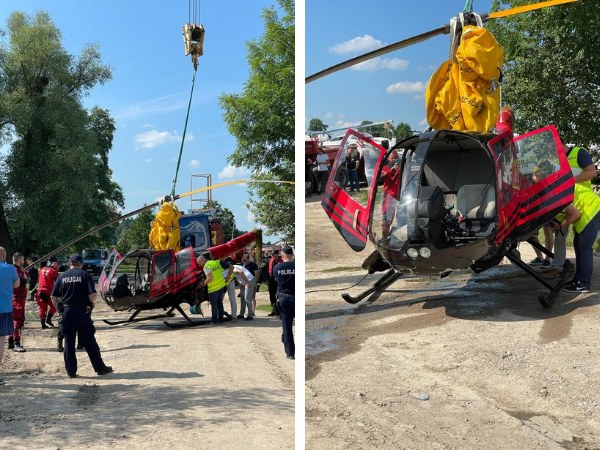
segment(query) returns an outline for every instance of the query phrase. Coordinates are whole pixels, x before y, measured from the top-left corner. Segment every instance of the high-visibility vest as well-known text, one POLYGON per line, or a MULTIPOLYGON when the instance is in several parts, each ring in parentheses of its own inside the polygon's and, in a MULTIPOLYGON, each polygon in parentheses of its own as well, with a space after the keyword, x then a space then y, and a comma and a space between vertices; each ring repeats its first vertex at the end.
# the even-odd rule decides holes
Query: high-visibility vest
POLYGON ((600 197, 595 192, 580 184, 575 184, 574 206, 580 211, 581 215, 579 219, 573 223, 574 228, 577 233, 581 233, 589 223, 593 220, 596 215, 600 213, 600 197))
POLYGON ((206 262, 204 268, 210 269, 212 274, 212 281, 209 283, 207 288, 209 293, 215 292, 221 289, 226 285, 225 280, 222 274, 222 268, 220 262, 217 260, 210 260, 206 262))
MULTIPOLYGON (((579 166, 577 161, 577 157, 581 147, 575 147, 568 153, 568 162, 573 172, 574 176, 578 175, 582 170, 583 168, 579 166)), ((588 181, 580 182, 579 184, 591 189, 591 180, 586 180, 588 181)))

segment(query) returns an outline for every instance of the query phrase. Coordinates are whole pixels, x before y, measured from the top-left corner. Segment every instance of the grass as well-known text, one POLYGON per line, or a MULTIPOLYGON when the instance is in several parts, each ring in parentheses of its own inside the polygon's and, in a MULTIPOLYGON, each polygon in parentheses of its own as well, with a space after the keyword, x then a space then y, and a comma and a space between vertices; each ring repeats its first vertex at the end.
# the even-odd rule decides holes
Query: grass
POLYGON ((258 304, 256 308, 258 310, 262 311, 266 311, 270 312, 272 309, 271 305, 269 304, 258 304))

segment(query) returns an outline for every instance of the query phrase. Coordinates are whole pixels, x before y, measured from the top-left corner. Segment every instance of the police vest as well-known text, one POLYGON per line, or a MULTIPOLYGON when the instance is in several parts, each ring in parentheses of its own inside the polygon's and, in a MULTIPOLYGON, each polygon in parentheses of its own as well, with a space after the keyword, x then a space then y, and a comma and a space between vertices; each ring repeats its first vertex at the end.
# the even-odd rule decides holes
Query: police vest
MULTIPOLYGON (((570 152, 568 156, 568 162, 573 171, 574 175, 578 175, 583 168, 579 166, 577 161, 577 157, 581 147, 574 147, 570 152)), ((591 189, 591 179, 583 182, 577 183, 591 189)))
POLYGON ((220 262, 216 260, 210 260, 206 262, 204 267, 210 269, 212 274, 212 281, 208 285, 207 289, 209 293, 215 292, 221 289, 226 285, 225 280, 222 274, 222 268, 220 262))
POLYGON ((574 206, 580 211, 581 215, 579 219, 573 223, 574 228, 577 233, 581 233, 589 223, 593 220, 596 215, 600 213, 600 197, 596 193, 582 185, 577 184, 575 185, 574 206))

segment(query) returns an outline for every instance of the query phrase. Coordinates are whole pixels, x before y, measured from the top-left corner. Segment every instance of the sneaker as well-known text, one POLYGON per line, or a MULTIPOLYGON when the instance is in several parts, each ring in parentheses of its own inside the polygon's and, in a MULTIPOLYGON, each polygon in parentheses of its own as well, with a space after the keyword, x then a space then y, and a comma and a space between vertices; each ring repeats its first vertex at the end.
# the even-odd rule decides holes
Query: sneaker
POLYGON ((286 355, 286 358, 289 359, 294 360, 295 358, 295 356, 293 355, 286 355))
POLYGON ((67 373, 68 377, 71 378, 76 378, 77 376, 77 374, 75 373, 67 373))
POLYGON ((567 286, 566 286, 562 289, 566 292, 575 293, 585 293, 590 292, 590 288, 586 286, 579 282, 577 282, 571 285, 567 286))
POLYGON ((268 316, 272 316, 270 317, 275 316, 276 316, 276 313, 272 311, 272 312, 269 313, 268 316))
POLYGON ((551 268, 552 263, 551 260, 546 259, 541 263, 540 267, 548 269, 551 268))
POLYGON ((254 319, 255 318, 251 315, 249 316, 248 316, 243 320, 249 321, 254 319))
POLYGON ((238 315, 235 317, 238 319, 244 319, 244 315, 242 314, 238 315))
POLYGON ((16 352, 23 353, 21 352, 26 352, 26 349, 20 345, 20 343, 15 342, 13 351, 16 352))
POLYGON ((542 265, 544 261, 541 259, 537 257, 536 258, 530 261, 529 262, 528 264, 532 266, 538 266, 542 265))
POLYGON ((110 366, 106 366, 105 368, 97 372, 98 375, 100 376, 108 374, 113 372, 113 368, 110 366))

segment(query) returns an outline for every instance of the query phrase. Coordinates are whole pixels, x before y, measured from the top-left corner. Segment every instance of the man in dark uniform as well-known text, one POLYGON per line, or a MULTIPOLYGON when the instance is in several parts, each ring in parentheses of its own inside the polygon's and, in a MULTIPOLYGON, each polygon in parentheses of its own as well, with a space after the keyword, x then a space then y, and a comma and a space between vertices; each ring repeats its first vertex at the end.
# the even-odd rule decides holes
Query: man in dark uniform
POLYGON ((81 254, 73 254, 70 259, 70 268, 59 276, 52 291, 52 301, 55 307, 62 312, 61 327, 65 337, 64 354, 65 367, 69 378, 75 378, 77 370, 77 364, 75 344, 76 334, 79 333, 79 338, 83 344, 94 369, 98 375, 104 375, 113 372, 112 367, 104 365, 99 348, 94 335, 95 331, 90 315, 96 300, 96 292, 93 277, 82 269, 83 262, 81 254))
POLYGON ((272 309, 268 316, 279 316, 280 314, 277 304, 277 284, 273 270, 275 265, 282 262, 282 260, 279 254, 279 250, 274 250, 269 261, 268 266, 268 286, 270 302, 272 309))
POLYGON ((284 247, 282 251, 283 262, 275 265, 273 269, 273 273, 277 283, 277 292, 279 299, 279 303, 283 332, 283 341, 287 359, 295 359, 295 349, 294 338, 292 330, 293 321, 295 316, 295 263, 293 257, 293 251, 291 247, 284 247))
POLYGON ((26 266, 30 268, 27 272, 28 284, 27 282, 28 290, 28 295, 27 300, 32 302, 35 298, 35 295, 37 291, 38 277, 38 270, 33 264, 37 258, 33 256, 31 256, 26 259, 26 266))

